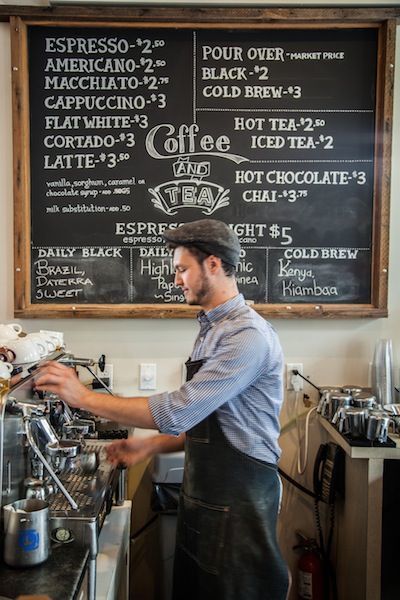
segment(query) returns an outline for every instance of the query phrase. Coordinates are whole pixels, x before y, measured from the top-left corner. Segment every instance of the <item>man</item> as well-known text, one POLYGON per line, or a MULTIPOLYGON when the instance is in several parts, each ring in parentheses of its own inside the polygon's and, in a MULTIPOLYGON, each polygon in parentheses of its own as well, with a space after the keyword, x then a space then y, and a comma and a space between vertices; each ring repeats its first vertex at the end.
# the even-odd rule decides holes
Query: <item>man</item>
POLYGON ((237 600, 284 600, 287 594, 288 574, 277 544, 275 531, 280 493, 280 485, 276 464, 280 454, 278 443, 279 427, 278 417, 282 401, 282 354, 277 335, 271 326, 246 304, 237 287, 235 271, 240 255, 240 243, 233 231, 223 222, 209 219, 185 224, 178 228, 165 231, 164 237, 173 253, 176 285, 181 287, 187 303, 203 307, 198 316, 200 328, 191 357, 187 363, 188 380, 178 391, 153 395, 147 398, 116 398, 105 406, 103 396, 88 390, 80 383, 73 370, 57 363, 51 363, 40 372, 36 382, 37 389, 56 393, 74 407, 80 407, 110 419, 140 427, 158 429, 164 434, 142 442, 142 451, 137 440, 114 443, 109 453, 110 460, 130 463, 156 452, 175 450, 185 437, 185 469, 179 509, 174 574, 174 600, 192 599, 237 600))

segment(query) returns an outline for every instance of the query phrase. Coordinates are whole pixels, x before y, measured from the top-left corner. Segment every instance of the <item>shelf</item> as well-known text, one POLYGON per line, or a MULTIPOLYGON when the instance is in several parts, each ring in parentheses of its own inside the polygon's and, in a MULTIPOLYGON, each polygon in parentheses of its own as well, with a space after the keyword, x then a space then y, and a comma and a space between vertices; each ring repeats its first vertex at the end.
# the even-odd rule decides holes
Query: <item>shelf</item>
POLYGON ((319 420, 321 424, 336 444, 337 444, 342 448, 350 458, 357 459, 382 459, 387 460, 391 459, 400 460, 400 438, 396 433, 389 436, 392 441, 396 443, 396 448, 384 447, 369 447, 351 446, 329 421, 323 417, 319 416, 319 420))

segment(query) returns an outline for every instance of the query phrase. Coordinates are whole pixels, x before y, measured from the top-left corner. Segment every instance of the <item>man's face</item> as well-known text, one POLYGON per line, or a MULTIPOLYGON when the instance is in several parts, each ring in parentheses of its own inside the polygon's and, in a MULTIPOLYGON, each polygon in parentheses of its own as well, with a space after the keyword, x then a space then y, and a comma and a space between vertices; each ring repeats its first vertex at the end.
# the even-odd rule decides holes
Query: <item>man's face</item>
POLYGON ((187 248, 179 246, 175 249, 174 253, 175 281, 175 285, 181 287, 188 305, 199 305, 206 308, 212 296, 212 289, 210 279, 206 267, 206 261, 200 264, 187 248))

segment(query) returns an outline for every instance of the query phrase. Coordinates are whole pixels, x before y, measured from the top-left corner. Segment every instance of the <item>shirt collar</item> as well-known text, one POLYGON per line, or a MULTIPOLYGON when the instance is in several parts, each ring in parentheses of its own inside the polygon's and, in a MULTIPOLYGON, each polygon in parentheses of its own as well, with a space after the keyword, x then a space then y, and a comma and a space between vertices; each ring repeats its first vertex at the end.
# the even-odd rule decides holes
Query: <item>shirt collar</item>
POLYGON ((201 324, 209 323, 210 324, 215 324, 224 319, 234 311, 241 308, 245 305, 245 301, 242 294, 239 294, 234 297, 219 305, 213 309, 207 312, 203 310, 200 311, 197 316, 198 320, 201 324))

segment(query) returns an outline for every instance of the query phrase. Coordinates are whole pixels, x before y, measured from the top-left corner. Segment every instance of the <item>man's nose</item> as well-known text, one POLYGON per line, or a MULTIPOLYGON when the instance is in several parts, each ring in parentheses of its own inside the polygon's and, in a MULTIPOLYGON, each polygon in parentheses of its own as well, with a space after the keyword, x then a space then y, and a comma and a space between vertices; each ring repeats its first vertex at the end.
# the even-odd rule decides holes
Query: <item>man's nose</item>
POLYGON ((182 279, 179 273, 180 272, 176 272, 175 274, 174 281, 175 286, 181 286, 182 284, 182 279))

